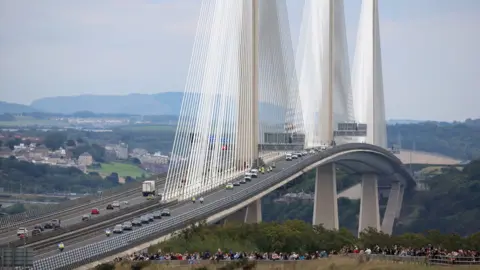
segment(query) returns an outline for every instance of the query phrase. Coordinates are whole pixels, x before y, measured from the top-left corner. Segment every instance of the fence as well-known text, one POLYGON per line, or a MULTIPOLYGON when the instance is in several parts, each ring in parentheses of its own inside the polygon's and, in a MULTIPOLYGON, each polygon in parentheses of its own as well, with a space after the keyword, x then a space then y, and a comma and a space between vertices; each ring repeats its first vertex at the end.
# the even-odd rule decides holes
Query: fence
MULTIPOLYGON (((35 269, 39 270, 62 269, 72 269, 97 260, 113 255, 161 236, 166 235, 177 230, 184 228, 186 224, 190 224, 206 218, 246 200, 255 195, 302 170, 308 166, 332 154, 331 151, 325 151, 312 156, 309 156, 298 163, 266 178, 249 187, 228 196, 206 205, 160 222, 146 226, 125 234, 99 242, 87 245, 83 247, 61 253, 48 258, 40 259, 34 263, 35 269)), ((333 153, 350 149, 342 146, 338 146, 333 148, 333 153)), ((363 149, 368 146, 363 146, 359 144, 358 149, 363 149)))
POLYGON ((400 262, 407 263, 420 264, 443 265, 463 265, 467 266, 469 265, 480 266, 480 255, 476 257, 474 256, 467 256, 469 257, 461 256, 438 255, 432 256, 408 256, 390 255, 378 254, 364 255, 352 254, 348 256, 356 257, 360 256, 364 256, 366 259, 382 261, 400 262))
MULTIPOLYGON (((137 189, 141 187, 141 182, 131 182, 133 183, 128 183, 121 186, 103 191, 101 196, 97 195, 93 195, 73 200, 67 201, 57 205, 50 205, 47 207, 43 207, 38 209, 34 209, 21 213, 0 218, 0 229, 3 231, 10 229, 29 221, 48 216, 52 214, 66 210, 72 208, 83 206, 90 203, 103 201, 107 201, 110 197, 126 193, 133 189, 137 189)), ((162 174, 158 177, 165 177, 167 174, 162 174)))

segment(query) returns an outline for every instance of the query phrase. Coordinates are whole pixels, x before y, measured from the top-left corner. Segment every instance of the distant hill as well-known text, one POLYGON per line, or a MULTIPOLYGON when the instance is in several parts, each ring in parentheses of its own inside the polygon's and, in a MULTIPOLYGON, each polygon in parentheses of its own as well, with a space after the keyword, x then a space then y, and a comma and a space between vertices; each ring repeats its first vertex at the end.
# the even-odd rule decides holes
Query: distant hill
MULTIPOLYGON (((183 92, 166 92, 157 94, 143 94, 115 95, 92 95, 70 96, 41 98, 32 102, 31 106, 38 109, 51 113, 55 113, 72 115, 81 112, 87 112, 97 114, 120 114, 143 115, 164 115, 179 116, 183 97, 183 92)), ((286 114, 284 109, 274 105, 265 103, 261 103, 259 107, 259 113, 261 117, 260 121, 273 122, 279 120, 280 116, 286 114)), ((192 103, 198 103, 202 101, 198 100, 192 103)))
POLYGON ((165 92, 167 93, 151 94, 107 95, 91 95, 69 96, 41 98, 32 102, 31 107, 54 113, 72 114, 79 111, 88 111, 100 114, 127 114, 150 115, 179 115, 183 93, 179 92, 165 92))
POLYGON ((417 120, 399 119, 391 119, 387 121, 388 126, 389 125, 402 124, 416 124, 424 122, 428 122, 426 121, 417 120))
POLYGON ((37 112, 40 110, 31 107, 31 106, 13 103, 11 103, 0 101, 0 114, 8 113, 11 114, 15 114, 26 113, 37 112))

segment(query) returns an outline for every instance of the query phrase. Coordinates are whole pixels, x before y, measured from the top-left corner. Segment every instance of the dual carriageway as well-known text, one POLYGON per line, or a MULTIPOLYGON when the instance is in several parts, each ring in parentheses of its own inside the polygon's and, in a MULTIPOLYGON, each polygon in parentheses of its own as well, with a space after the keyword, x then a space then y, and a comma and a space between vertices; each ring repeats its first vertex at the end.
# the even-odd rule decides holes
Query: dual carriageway
MULTIPOLYGON (((266 163, 275 160, 276 166, 272 172, 259 175, 251 181, 236 187, 232 190, 227 190, 223 186, 204 195, 205 204, 194 204, 188 201, 169 206, 171 217, 165 217, 140 227, 134 227, 133 231, 107 237, 104 232, 106 228, 110 228, 117 224, 121 224, 143 214, 150 213, 162 209, 162 205, 156 204, 143 209, 147 212, 137 213, 119 213, 115 220, 91 226, 86 222, 82 224, 81 218, 82 214, 88 213, 92 207, 66 214, 60 214, 56 218, 62 219, 62 226, 68 226, 83 225, 81 229, 61 234, 48 241, 48 245, 37 244, 34 240, 31 244, 34 248, 36 245, 35 269, 69 269, 119 253, 133 247, 171 233, 182 228, 186 225, 206 219, 210 222, 215 222, 227 215, 226 210, 236 208, 257 196, 278 187, 304 173, 323 162, 335 162, 335 157, 354 151, 379 152, 385 156, 392 155, 386 158, 396 166, 402 166, 401 162, 387 151, 373 146, 358 144, 353 146, 346 145, 329 149, 325 151, 309 155, 301 159, 286 161, 283 155, 276 156, 266 163), (65 251, 60 254, 57 249, 57 244, 62 241, 65 245, 65 251), (211 216, 217 216, 217 220, 212 220, 211 216), (218 217, 218 213, 224 214, 218 217)), ((116 200, 128 200, 131 209, 146 201, 138 189, 130 195, 116 200)), ((94 206, 102 210, 97 220, 103 215, 107 215, 106 205, 110 203, 115 199, 94 206)), ((2 242, 6 239, 13 239, 12 234, 2 237, 2 242)), ((157 185, 161 186, 165 178, 158 179, 157 185)), ((234 182, 244 177, 242 173, 234 182)))

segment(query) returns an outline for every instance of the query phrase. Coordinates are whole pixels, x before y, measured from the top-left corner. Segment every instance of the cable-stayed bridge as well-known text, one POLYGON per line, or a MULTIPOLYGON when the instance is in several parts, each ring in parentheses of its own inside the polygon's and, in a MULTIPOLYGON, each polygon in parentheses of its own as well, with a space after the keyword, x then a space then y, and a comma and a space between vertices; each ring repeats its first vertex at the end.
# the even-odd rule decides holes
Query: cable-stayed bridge
POLYGON ((390 234, 402 203, 403 189, 415 184, 410 174, 387 147, 377 0, 363 0, 355 59, 351 75, 348 59, 343 4, 342 0, 306 0, 299 45, 295 59, 291 43, 286 5, 284 0, 204 0, 201 9, 179 122, 172 152, 172 160, 166 180, 164 194, 165 200, 179 200, 178 204, 171 207, 172 217, 106 240, 102 234, 73 243, 68 251, 52 256, 50 251, 36 257, 35 269, 70 269, 119 252, 182 228, 187 224, 203 220, 214 222, 234 220, 251 223, 262 222, 260 198, 310 170, 316 170, 316 181, 313 224, 322 224, 329 229, 338 229, 336 178, 337 167, 362 175, 362 183, 359 231, 372 227, 390 234), (225 190, 225 184, 239 181, 252 169, 276 163, 273 172, 259 175, 249 182, 231 190, 225 190), (392 187, 382 223, 379 216, 378 195, 378 183, 392 187), (306 149, 322 149, 288 162, 284 155, 306 149), (205 204, 188 203, 192 197, 205 197, 205 204))

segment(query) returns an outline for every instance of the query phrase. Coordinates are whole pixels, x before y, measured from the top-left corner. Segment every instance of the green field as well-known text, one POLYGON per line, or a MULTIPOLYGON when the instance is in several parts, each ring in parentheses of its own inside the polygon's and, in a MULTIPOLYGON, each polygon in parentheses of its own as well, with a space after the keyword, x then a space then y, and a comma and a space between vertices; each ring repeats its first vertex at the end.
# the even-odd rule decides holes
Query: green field
POLYGON ((103 176, 107 176, 111 174, 112 172, 116 172, 119 176, 120 177, 124 177, 128 176, 135 177, 141 177, 144 173, 147 177, 149 173, 140 168, 136 166, 131 164, 113 162, 111 163, 101 163, 101 168, 99 169, 90 169, 87 171, 92 172, 97 172, 101 175, 103 176))
POLYGON ((174 132, 176 130, 176 126, 170 125, 128 125, 130 126, 126 126, 120 127, 121 130, 130 131, 145 131, 150 132, 148 131, 155 132, 161 132, 170 131, 174 132))

